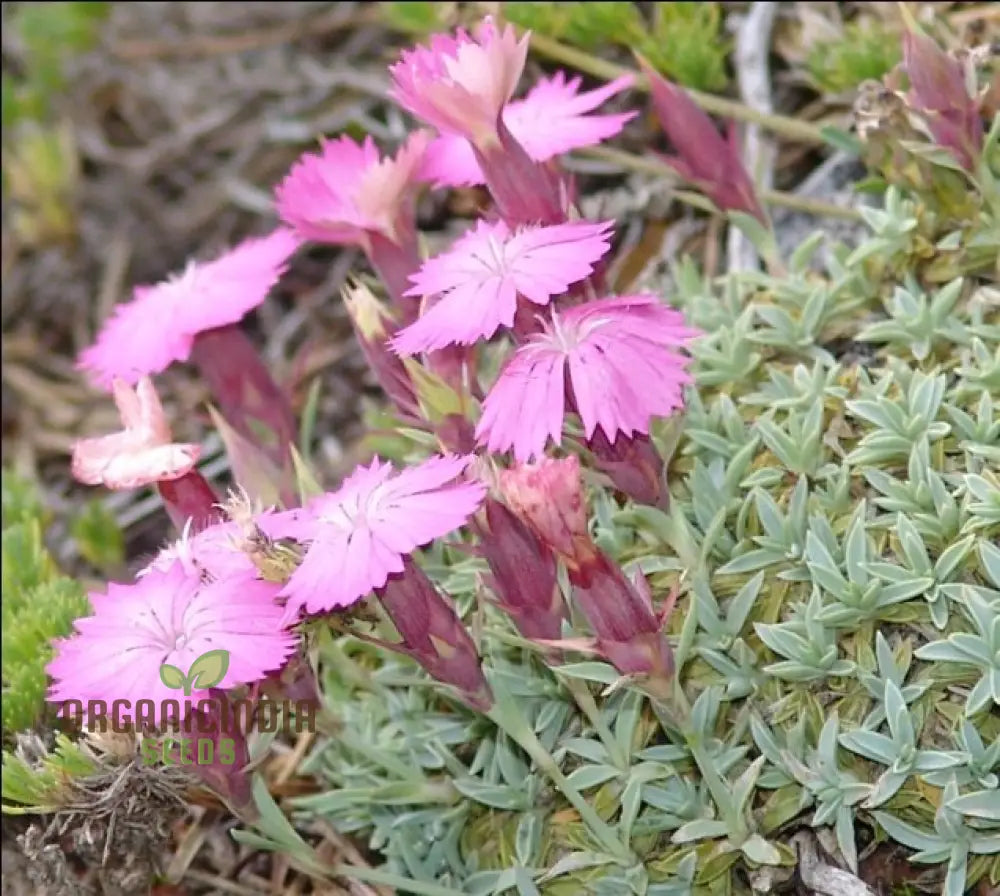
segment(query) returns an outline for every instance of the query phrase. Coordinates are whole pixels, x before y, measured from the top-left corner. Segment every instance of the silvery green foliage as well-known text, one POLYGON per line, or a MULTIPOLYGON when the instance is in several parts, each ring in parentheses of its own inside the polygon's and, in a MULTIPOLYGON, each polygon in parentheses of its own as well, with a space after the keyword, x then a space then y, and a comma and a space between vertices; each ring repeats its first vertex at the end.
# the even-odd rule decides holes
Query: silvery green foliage
MULTIPOLYGON (((659 600, 679 580, 682 594, 669 624, 679 672, 677 700, 657 705, 605 664, 567 648, 559 660, 521 639, 488 599, 482 563, 467 552, 436 544, 423 555, 425 568, 454 598, 478 641, 489 680, 512 696, 561 774, 611 826, 631 858, 611 855, 590 833, 545 769, 488 720, 466 710, 405 661, 348 638, 318 644, 329 708, 338 721, 337 735, 319 742, 305 767, 327 784, 323 792, 293 801, 305 824, 318 816, 378 849, 390 871, 414 881, 414 892, 486 894, 705 896, 745 893, 747 872, 769 865, 777 881, 790 879, 796 858, 788 839, 802 826, 831 829, 844 867, 859 868, 862 829, 914 851, 913 860, 942 866, 946 896, 982 880, 1000 885, 1000 483, 1000 295, 972 275, 929 276, 928 246, 990 241, 970 224, 958 242, 922 206, 893 187, 881 207, 864 212, 873 236, 858 247, 831 246, 825 273, 809 267, 824 238, 818 233, 770 273, 735 274, 711 282, 687 259, 678 263, 668 295, 705 334, 694 346, 694 379, 671 464, 669 510, 635 506, 597 487, 589 493, 594 540, 629 571, 642 570, 659 600)), ((578 640, 590 634, 574 620, 564 635, 578 640)))

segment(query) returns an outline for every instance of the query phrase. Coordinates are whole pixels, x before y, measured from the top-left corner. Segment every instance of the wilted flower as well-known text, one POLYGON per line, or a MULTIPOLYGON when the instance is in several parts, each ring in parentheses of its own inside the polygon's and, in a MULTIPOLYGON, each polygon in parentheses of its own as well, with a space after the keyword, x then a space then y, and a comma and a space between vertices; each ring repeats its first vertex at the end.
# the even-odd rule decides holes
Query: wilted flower
POLYGON ((619 434, 648 433, 651 417, 668 415, 683 404, 682 388, 692 380, 685 369, 690 359, 676 351, 699 333, 684 325, 682 315, 651 296, 610 297, 555 314, 542 332, 520 347, 505 366, 484 403, 482 416, 477 427, 477 437, 493 453, 513 449, 516 460, 524 462, 543 453, 548 438, 560 444, 566 405, 566 373, 568 369, 572 400, 589 439, 599 426, 611 441, 619 434))
POLYGON ((961 64, 928 36, 906 29, 903 36, 903 52, 904 64, 911 86, 908 99, 913 108, 922 114, 931 133, 937 144, 948 149, 967 170, 972 170, 982 148, 984 133, 978 101, 969 93, 961 64))
POLYGON ((110 387, 116 376, 133 385, 144 375, 160 372, 176 361, 185 361, 190 357, 196 336, 202 332, 236 323, 262 302, 284 271, 290 257, 301 243, 289 229, 279 228, 266 237, 250 239, 210 262, 191 262, 183 272, 157 285, 136 287, 132 302, 118 305, 102 329, 95 344, 80 354, 79 365, 101 386, 110 387))
POLYGON ((529 39, 527 35, 518 42, 514 29, 509 26, 499 31, 488 17, 476 30, 474 38, 461 28, 455 36, 440 34, 431 37, 429 46, 420 46, 402 53, 399 61, 389 68, 394 85, 389 94, 402 106, 416 116, 445 133, 459 134, 476 143, 495 139, 501 111, 513 94, 522 73, 527 56, 529 39))
POLYGON ((55 641, 56 655, 46 669, 55 681, 47 698, 53 702, 102 700, 110 707, 114 700, 128 700, 133 709, 139 700, 153 700, 152 724, 160 724, 159 711, 162 700, 177 699, 182 719, 193 703, 209 696, 208 691, 195 689, 188 695, 167 686, 161 678, 161 666, 167 663, 187 673, 195 660, 207 652, 220 649, 228 652, 228 666, 218 688, 225 689, 260 680, 268 671, 279 668, 294 648, 295 638, 281 628, 283 610, 275 601, 275 586, 247 575, 210 582, 193 575, 178 561, 165 570, 152 570, 131 585, 110 583, 105 594, 91 593, 89 597, 94 613, 75 622, 75 636, 55 641))
POLYGON ((557 584, 555 556, 546 544, 523 522, 502 503, 487 497, 484 509, 486 525, 475 526, 479 536, 479 552, 486 561, 491 573, 487 582, 495 594, 497 603, 511 618, 521 633, 527 638, 555 640, 560 637, 566 611, 557 584))
POLYGON ((123 426, 123 431, 101 437, 77 441, 73 447, 71 467, 73 477, 88 485, 103 485, 111 489, 127 489, 179 478, 193 469, 202 449, 197 444, 173 444, 169 427, 153 383, 148 377, 143 377, 134 389, 117 377, 113 383, 113 393, 123 426))
POLYGON ((454 687, 473 708, 488 712, 493 702, 493 696, 482 672, 480 660, 474 644, 452 606, 439 594, 427 577, 410 559, 402 560, 402 570, 391 575, 377 592, 379 600, 402 638, 399 644, 375 641, 383 646, 409 655, 436 679, 454 687))
POLYGON ((730 123, 727 139, 723 139, 707 114, 698 107, 683 89, 667 81, 640 57, 640 61, 649 81, 655 110, 662 126, 678 155, 667 158, 667 162, 684 178, 699 187, 719 209, 739 211, 752 215, 764 222, 765 218, 754 189, 753 183, 742 162, 734 123, 730 123))
MULTIPOLYGON (((597 89, 580 92, 581 77, 567 79, 562 71, 540 81, 521 99, 512 101, 503 108, 502 119, 512 136, 535 162, 544 162, 570 150, 591 146, 617 134, 637 113, 633 112, 603 115, 587 115, 612 96, 631 86, 634 80, 630 75, 623 76, 597 89)), ((429 144, 421 172, 438 186, 469 186, 484 183, 486 179, 471 145, 464 137, 455 133, 443 133, 429 144)))
POLYGON ((428 298, 438 296, 417 321, 401 331, 392 341, 393 349, 406 356, 455 344, 467 345, 494 335, 500 327, 512 327, 520 296, 542 307, 572 284, 591 274, 597 261, 608 251, 612 223, 577 222, 551 226, 525 227, 512 232, 504 223, 481 221, 446 252, 425 262, 411 279, 415 285, 406 294, 428 298))
POLYGON ((196 530, 218 518, 215 508, 216 497, 211 487, 194 465, 201 453, 198 445, 173 443, 163 410, 151 380, 144 376, 134 390, 121 379, 115 378, 113 386, 115 399, 123 425, 121 432, 97 438, 80 440, 74 445, 71 466, 73 476, 79 481, 93 485, 101 484, 110 489, 123 489, 155 484, 174 523, 181 529, 189 520, 196 530))
POLYGON ((410 136, 394 158, 381 156, 373 139, 369 135, 361 145, 348 136, 322 141, 321 154, 305 153, 294 165, 275 191, 278 214, 301 238, 323 243, 368 245, 372 234, 381 234, 384 238, 397 242, 407 239, 412 228, 413 202, 417 175, 430 135, 419 130, 410 136))
POLYGON ((398 472, 390 464, 374 459, 369 467, 359 467, 336 491, 313 499, 303 510, 285 517, 275 533, 308 544, 304 558, 281 593, 287 596, 287 617, 292 619, 299 610, 316 613, 349 606, 385 584, 388 577, 404 569, 404 557, 419 547, 458 528, 477 509, 484 495, 484 487, 476 482, 454 481, 468 465, 470 458, 438 456, 398 472))
POLYGON ((587 512, 581 483, 579 461, 575 455, 560 459, 546 458, 535 464, 522 464, 500 473, 500 490, 509 507, 535 532, 544 543, 570 565, 579 565, 594 549, 587 527, 587 512))

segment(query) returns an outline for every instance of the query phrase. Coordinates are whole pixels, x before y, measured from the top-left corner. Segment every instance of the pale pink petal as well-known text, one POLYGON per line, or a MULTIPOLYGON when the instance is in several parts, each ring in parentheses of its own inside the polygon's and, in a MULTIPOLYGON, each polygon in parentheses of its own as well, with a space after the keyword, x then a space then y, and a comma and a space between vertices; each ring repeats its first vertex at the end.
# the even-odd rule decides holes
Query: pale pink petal
POLYGON ((443 133, 430 142, 424 157, 420 172, 422 178, 429 181, 436 187, 465 187, 483 184, 486 180, 470 143, 459 134, 443 133))
POLYGON ((560 442, 565 409, 564 384, 565 356, 556 349, 537 343, 529 343, 517 351, 507 364, 484 402, 482 415, 476 429, 476 437, 491 453, 512 450, 518 462, 526 462, 543 453, 546 442, 551 438, 556 444, 560 442))
POLYGON ((613 223, 572 222, 548 227, 525 228, 516 233, 509 241, 506 252, 510 258, 509 269, 519 293, 536 304, 546 305, 552 297, 565 292, 570 285, 584 279, 593 273, 596 263, 608 252, 613 223))
POLYGON ((109 389, 115 377, 133 385, 143 376, 165 370, 172 364, 189 358, 195 334, 184 332, 177 327, 176 305, 171 297, 148 287, 137 287, 133 301, 116 306, 104 324, 94 344, 80 353, 77 367, 87 373, 93 385, 109 389))
MULTIPOLYGON (((631 86, 634 80, 630 75, 623 76, 597 89, 580 93, 581 79, 577 77, 568 80, 562 71, 537 83, 524 98, 508 103, 503 112, 503 120, 512 135, 534 161, 543 162, 569 151, 595 145, 619 133, 627 122, 637 116, 637 112, 603 115, 587 115, 612 96, 631 86)), ((444 133, 429 145, 422 173, 437 186, 469 186, 483 184, 486 180, 469 142, 459 135, 444 133)))
POLYGON ((389 576, 403 571, 403 558, 417 548, 460 527, 479 506, 486 490, 479 482, 454 481, 468 467, 471 457, 436 457, 396 473, 390 464, 374 459, 370 466, 357 468, 337 492, 315 498, 285 530, 294 530, 298 539, 308 544, 303 562, 280 592, 287 597, 286 618, 293 619, 298 612, 317 613, 349 606, 386 584, 389 576))
POLYGON ((455 36, 439 34, 432 36, 428 46, 420 46, 402 53, 399 61, 389 68, 394 83, 389 95, 405 109, 445 133, 458 133, 472 140, 483 139, 495 134, 499 115, 515 90, 526 60, 529 36, 525 35, 519 42, 513 27, 498 30, 489 18, 478 27, 474 38, 459 28, 455 36))
POLYGON ((168 688, 160 678, 160 667, 167 662, 187 673, 195 659, 209 651, 221 649, 229 652, 229 667, 219 686, 226 689, 256 681, 280 667, 295 648, 296 638, 281 628, 282 608, 274 601, 278 586, 248 577, 206 583, 192 575, 178 562, 166 569, 153 569, 132 585, 109 584, 106 594, 91 594, 92 615, 75 621, 75 635, 55 642, 56 654, 46 669, 54 680, 47 697, 51 702, 104 700, 109 706, 116 700, 129 700, 133 709, 139 700, 152 700, 157 711, 162 700, 178 700, 183 712, 187 700, 196 701, 208 696, 208 692, 196 690, 186 699, 181 691, 168 688))
POLYGON ((287 269, 288 261, 301 245, 301 240, 289 228, 279 227, 264 237, 247 239, 215 260, 193 267, 191 278, 177 304, 180 324, 188 333, 195 333, 239 322, 248 313, 263 303, 271 289, 287 269))
POLYGON ((414 285, 406 295, 429 297, 440 296, 415 323, 402 330, 391 343, 394 350, 405 356, 457 344, 469 344, 492 337, 501 326, 511 327, 515 318, 518 294, 542 306, 573 284, 589 276, 610 245, 611 223, 576 222, 551 226, 528 227, 511 233, 504 224, 479 221, 474 229, 460 239, 446 252, 427 261, 411 279, 414 285))
POLYGON ((96 384, 108 388, 117 376, 130 384, 136 383, 142 376, 162 371, 175 361, 185 361, 190 355, 194 337, 202 331, 238 322, 250 311, 262 303, 287 266, 288 259, 300 245, 299 239, 287 228, 278 228, 266 237, 249 239, 212 261, 201 263, 191 262, 184 271, 154 286, 137 287, 132 301, 116 307, 102 329, 95 344, 81 353, 78 364, 96 384))
POLYGON ((612 96, 630 87, 634 80, 631 76, 623 76, 595 90, 578 93, 582 79, 578 77, 566 81, 564 73, 558 72, 552 77, 541 81, 521 100, 510 103, 504 119, 511 132, 535 161, 544 161, 571 150, 595 145, 619 133, 625 124, 636 116, 637 112, 606 115, 586 115, 612 96))

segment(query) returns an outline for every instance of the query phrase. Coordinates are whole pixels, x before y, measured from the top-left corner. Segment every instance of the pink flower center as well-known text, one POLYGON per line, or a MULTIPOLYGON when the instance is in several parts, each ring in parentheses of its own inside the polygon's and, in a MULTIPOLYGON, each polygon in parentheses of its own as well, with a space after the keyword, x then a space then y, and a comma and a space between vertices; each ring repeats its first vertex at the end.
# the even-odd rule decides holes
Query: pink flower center
POLYGON ((497 239, 491 234, 486 237, 485 253, 474 252, 472 256, 493 274, 501 277, 505 275, 508 265, 505 255, 505 243, 497 239))
POLYGON ((580 344, 582 335, 579 327, 567 326, 557 313, 552 313, 551 323, 546 322, 546 334, 551 344, 565 354, 570 354, 580 344))

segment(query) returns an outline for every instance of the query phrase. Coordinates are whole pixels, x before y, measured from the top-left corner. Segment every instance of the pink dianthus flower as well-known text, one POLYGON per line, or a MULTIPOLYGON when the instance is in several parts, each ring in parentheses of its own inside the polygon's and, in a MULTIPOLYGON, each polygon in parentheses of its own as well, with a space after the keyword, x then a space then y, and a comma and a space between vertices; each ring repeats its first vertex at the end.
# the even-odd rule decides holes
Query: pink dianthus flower
MULTIPOLYGON (((540 81, 521 99, 511 101, 502 111, 502 119, 513 137, 535 162, 543 162, 568 151, 594 145, 619 133, 626 123, 636 116, 636 112, 600 115, 587 115, 612 96, 631 86, 635 79, 628 74, 596 89, 580 92, 581 77, 567 79, 562 71, 540 81)), ((421 173, 437 186, 467 186, 483 184, 486 179, 470 143, 459 133, 443 133, 429 144, 421 173)))
POLYGON ((167 663, 186 673, 197 658, 214 649, 228 652, 228 667, 217 687, 223 690, 262 679, 268 672, 279 668, 295 648, 295 636, 281 628, 283 610, 274 600, 274 585, 248 576, 209 581, 193 576, 180 560, 163 569, 152 570, 131 585, 109 583, 106 592, 89 594, 93 614, 75 621, 76 635, 56 641, 56 654, 46 669, 55 681, 47 696, 51 702, 104 700, 109 708, 114 700, 129 700, 133 713, 139 699, 153 700, 155 725, 164 721, 159 714, 161 700, 178 700, 182 720, 196 702, 209 696, 208 690, 193 689, 189 695, 166 685, 161 678, 161 666, 167 663))
POLYGON ((281 219, 305 239, 327 243, 360 245, 367 248, 370 234, 376 233, 397 243, 404 239, 401 229, 409 230, 415 184, 429 138, 427 132, 417 131, 411 135, 395 157, 382 158, 373 139, 369 136, 360 145, 348 136, 323 141, 320 154, 305 153, 275 190, 277 208, 281 219))
POLYGON ((394 84, 390 92, 391 97, 414 115, 445 133, 457 133, 474 142, 495 138, 500 113, 514 92, 523 70, 528 50, 529 35, 518 38, 510 25, 500 31, 488 17, 476 30, 474 37, 459 28, 455 36, 440 34, 432 36, 428 46, 420 46, 402 53, 399 61, 389 68, 394 84))
POLYGON ((692 380, 685 368, 690 360, 678 350, 699 333, 685 325, 681 313, 666 306, 653 296, 612 297, 572 308, 546 322, 544 331, 519 348, 507 363, 485 401, 475 435, 493 453, 512 449, 516 460, 523 463, 541 455, 549 438, 560 444, 567 401, 566 376, 568 372, 571 395, 588 440, 599 426, 612 443, 617 434, 648 433, 651 417, 668 415, 683 404, 683 387, 692 380))
POLYGON ((401 331, 392 342, 393 349, 404 356, 457 344, 468 345, 492 336, 501 327, 512 327, 520 296, 542 307, 571 284, 588 277, 609 247, 611 223, 576 222, 550 226, 530 226, 512 232, 504 223, 479 221, 475 228, 458 240, 447 252, 428 260, 410 280, 415 284, 406 295, 438 298, 417 321, 401 331))
POLYGON ((369 467, 358 467, 337 491, 314 498, 304 509, 273 527, 275 536, 290 537, 308 545, 304 558, 281 592, 288 600, 286 607, 289 619, 300 610, 317 613, 350 606, 375 589, 385 585, 390 575, 403 572, 404 558, 419 547, 460 527, 482 502, 486 489, 480 482, 454 481, 470 463, 470 457, 440 456, 399 471, 375 458, 369 467))
POLYGON ((249 239, 210 262, 190 262, 184 271, 156 285, 136 287, 133 301, 118 305, 103 327, 96 342, 80 355, 78 366, 89 373, 96 384, 108 388, 116 376, 133 385, 143 376, 162 371, 175 361, 185 361, 190 357, 195 337, 201 332, 236 323, 262 302, 284 271, 290 257, 301 244, 290 229, 278 228, 266 237, 249 239))

